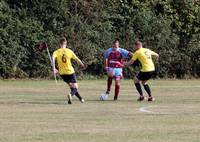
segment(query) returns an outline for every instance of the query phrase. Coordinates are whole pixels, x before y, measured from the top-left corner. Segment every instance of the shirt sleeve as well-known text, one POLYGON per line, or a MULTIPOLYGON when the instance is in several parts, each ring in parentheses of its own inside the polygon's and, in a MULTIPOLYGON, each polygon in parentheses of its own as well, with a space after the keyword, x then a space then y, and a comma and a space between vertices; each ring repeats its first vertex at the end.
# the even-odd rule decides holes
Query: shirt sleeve
POLYGON ((121 49, 120 47, 120 51, 123 57, 123 58, 127 58, 130 54, 130 52, 124 49, 121 49))
POLYGON ((109 53, 109 49, 104 52, 104 57, 105 59, 108 58, 110 51, 109 53))
POLYGON ((131 60, 135 61, 136 59, 137 61, 138 55, 136 51, 133 55, 131 60))
POLYGON ((155 54, 155 52, 149 49, 148 48, 148 52, 152 55, 153 54, 155 54))
POLYGON ((55 50, 53 53, 53 58, 57 58, 57 52, 55 50))
POLYGON ((72 59, 77 60, 78 60, 78 58, 73 51, 71 51, 72 53, 72 59))

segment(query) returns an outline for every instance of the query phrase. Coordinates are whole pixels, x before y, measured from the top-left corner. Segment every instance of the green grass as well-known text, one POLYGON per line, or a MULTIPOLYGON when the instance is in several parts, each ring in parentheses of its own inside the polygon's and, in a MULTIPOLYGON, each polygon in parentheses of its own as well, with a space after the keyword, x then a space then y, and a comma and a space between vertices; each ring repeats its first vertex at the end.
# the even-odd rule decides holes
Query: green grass
POLYGON ((112 101, 113 95, 106 101, 103 102, 99 101, 99 95, 105 88, 105 81, 101 80, 85 81, 80 81, 79 86, 81 94, 85 97, 86 103, 82 104, 75 98, 72 105, 66 104, 66 95, 69 89, 61 80, 57 86, 53 81, 39 81, 27 80, 13 81, 0 81, 0 142, 200 142, 200 136, 200 80, 155 80, 150 82, 156 101, 151 103, 145 101, 140 103, 136 101, 137 93, 131 80, 122 80, 121 94, 117 102, 112 101), (139 111, 141 107, 146 107, 149 113, 139 111))

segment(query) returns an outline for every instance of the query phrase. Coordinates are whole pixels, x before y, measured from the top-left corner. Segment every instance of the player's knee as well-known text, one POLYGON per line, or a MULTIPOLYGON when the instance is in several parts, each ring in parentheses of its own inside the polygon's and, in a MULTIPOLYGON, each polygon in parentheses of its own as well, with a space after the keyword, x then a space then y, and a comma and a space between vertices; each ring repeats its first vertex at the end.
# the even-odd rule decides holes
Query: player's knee
POLYGON ((76 83, 69 83, 70 88, 78 88, 78 84, 76 83))
POLYGON ((142 85, 146 85, 148 83, 146 81, 142 81, 142 85))
POLYGON ((111 73, 107 73, 108 77, 113 77, 113 74, 111 73))
POLYGON ((72 83, 68 83, 69 87, 72 88, 72 86, 73 88, 72 83))
POLYGON ((73 87, 76 88, 78 88, 78 83, 74 83, 73 87))
POLYGON ((118 86, 120 86, 120 82, 118 81, 116 81, 115 85, 118 86))
POLYGON ((71 94, 74 95, 78 92, 77 88, 70 88, 71 90, 71 94))
POLYGON ((115 79, 115 83, 116 85, 120 85, 120 83, 121 77, 119 76, 118 75, 115 79))

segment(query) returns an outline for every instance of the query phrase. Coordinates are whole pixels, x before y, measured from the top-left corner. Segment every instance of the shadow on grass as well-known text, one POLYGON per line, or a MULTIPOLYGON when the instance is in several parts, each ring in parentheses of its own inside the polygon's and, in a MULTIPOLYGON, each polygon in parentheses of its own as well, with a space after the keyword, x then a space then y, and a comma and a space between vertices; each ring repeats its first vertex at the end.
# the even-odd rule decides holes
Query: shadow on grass
POLYGON ((116 103, 125 102, 129 103, 132 102, 136 102, 136 100, 132 99, 119 99, 115 101, 111 99, 103 101, 99 99, 87 99, 86 102, 99 102, 97 103, 101 102, 99 103, 106 102, 104 103, 108 102, 107 103, 113 102, 116 103))
POLYGON ((25 104, 40 105, 66 105, 67 104, 67 100, 65 103, 64 101, 58 102, 44 102, 40 101, 42 102, 34 101, 26 101, 28 102, 25 101, 23 102, 0 102, 0 105, 14 105, 25 104))
MULTIPOLYGON (((39 104, 44 105, 65 105, 67 104, 67 100, 65 101, 61 100, 63 101, 55 101, 57 102, 49 101, 28 101, 18 102, 14 102, 2 103, 5 104, 34 104, 41 105, 39 104)), ((98 99, 86 99, 85 102, 86 105, 88 101, 88 103, 97 103, 99 103, 97 104, 102 103, 110 103, 114 102, 112 103, 128 102, 134 102, 134 100, 116 100, 118 101, 110 100, 102 101, 98 99)), ((80 101, 76 99, 73 100, 74 103, 78 103, 80 101)))
POLYGON ((26 101, 28 102, 17 102, 17 104, 28 104, 41 105, 65 105, 68 103, 66 102, 62 102, 64 101, 60 102, 35 102, 37 101, 33 102, 35 101, 30 102, 26 101))

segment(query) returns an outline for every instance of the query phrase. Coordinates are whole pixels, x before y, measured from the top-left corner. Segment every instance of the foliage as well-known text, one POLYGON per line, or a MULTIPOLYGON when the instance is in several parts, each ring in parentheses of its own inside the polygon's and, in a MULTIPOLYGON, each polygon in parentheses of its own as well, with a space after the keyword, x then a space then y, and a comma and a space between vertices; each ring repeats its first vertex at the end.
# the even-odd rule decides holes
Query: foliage
MULTIPOLYGON (((120 38, 121 46, 129 50, 134 52, 131 44, 136 39, 140 39, 144 44, 144 46, 152 49, 160 54, 160 59, 157 64, 157 75, 160 77, 176 77, 180 78, 187 77, 200 77, 200 59, 199 55, 200 51, 200 26, 200 6, 198 1, 188 0, 141 0, 109 0, 55 0, 2 0, 0 3, 0 73, 1 78, 47 77, 51 77, 51 69, 50 62, 46 53, 37 53, 34 46, 39 42, 44 41, 48 42, 51 54, 57 47, 57 41, 62 36, 66 36, 69 41, 69 46, 83 61, 89 67, 84 71, 78 71, 79 74, 87 74, 103 76, 104 72, 103 65, 103 51, 109 47, 115 38, 120 38)), ((134 73, 134 69, 130 67, 125 70, 125 77, 131 77, 134 73)))

